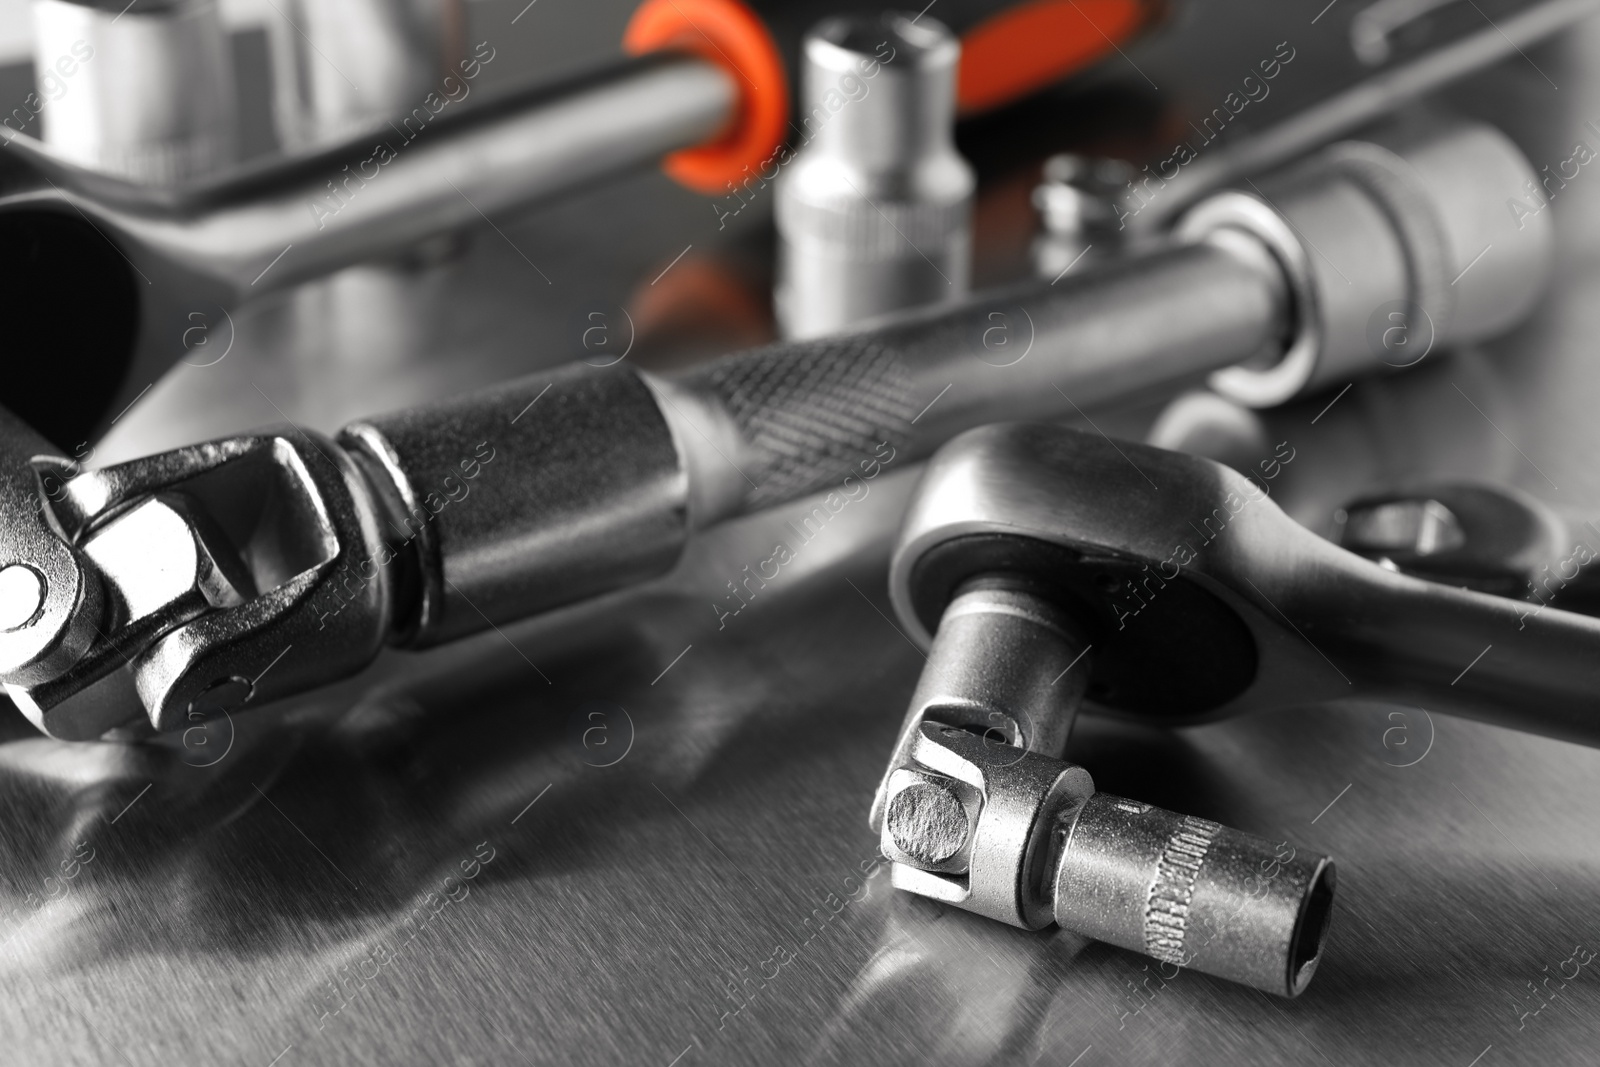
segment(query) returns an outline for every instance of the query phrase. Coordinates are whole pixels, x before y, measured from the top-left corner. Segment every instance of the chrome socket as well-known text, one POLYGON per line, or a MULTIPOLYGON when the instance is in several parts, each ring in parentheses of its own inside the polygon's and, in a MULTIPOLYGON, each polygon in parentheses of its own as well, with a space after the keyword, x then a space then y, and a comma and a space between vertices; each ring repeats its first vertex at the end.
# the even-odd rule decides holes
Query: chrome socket
POLYGON ((996 574, 969 580, 951 597, 929 650, 928 663, 871 815, 896 887, 1023 928, 1040 930, 1051 923, 1160 960, 1292 998, 1304 990, 1315 972, 1329 925, 1337 873, 1329 857, 1144 803, 1096 792, 1089 772, 1060 758, 1083 694, 1090 647, 1075 635, 1069 616, 1043 590, 1022 577, 996 574))
POLYGON ((795 156, 778 178, 775 211, 780 244, 775 302, 780 327, 787 338, 804 338, 837 332, 851 325, 898 309, 952 302, 969 289, 970 215, 975 177, 954 147, 955 79, 961 45, 951 32, 933 19, 891 14, 829 18, 810 31, 803 45, 802 95, 795 156))

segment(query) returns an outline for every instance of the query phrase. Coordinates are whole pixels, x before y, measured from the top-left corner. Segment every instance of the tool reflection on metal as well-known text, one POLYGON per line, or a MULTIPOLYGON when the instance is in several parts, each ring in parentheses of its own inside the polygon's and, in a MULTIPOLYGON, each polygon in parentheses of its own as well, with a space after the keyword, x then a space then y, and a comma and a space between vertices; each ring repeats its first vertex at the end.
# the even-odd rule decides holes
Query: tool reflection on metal
POLYGON ((1330 378, 1390 368, 1364 341, 1372 310, 1393 303, 1425 309, 1438 343, 1478 339, 1515 321, 1539 294, 1549 255, 1549 227, 1537 219, 1518 232, 1500 207, 1531 171, 1498 132, 1471 125, 1440 127, 1399 154, 1370 143, 1338 146, 1254 196, 1228 192, 1198 206, 1172 242, 1103 269, 903 318, 867 333, 780 344, 730 357, 671 379, 644 376, 625 363, 599 368, 581 363, 457 398, 353 424, 334 441, 293 429, 239 436, 85 473, 15 419, 0 434, 0 565, 30 568, 44 593, 29 621, 0 636, 0 679, 37 725, 59 738, 87 739, 135 720, 142 706, 155 730, 176 729, 221 708, 263 703, 341 678, 368 663, 384 643, 429 646, 657 576, 671 568, 691 531, 858 477, 886 458, 920 459, 954 434, 999 416, 1053 418, 1137 394, 1171 392, 1217 370, 1265 384, 1250 399, 1280 401, 1330 378), (1437 294, 1488 234, 1495 242, 1453 304, 1437 294), (1318 268, 1302 240, 1337 258, 1318 268))
MULTIPOLYGON (((1050 586, 1037 561, 1022 562, 1027 553, 994 543, 973 554, 942 612, 907 720, 871 814, 897 887, 1030 930, 1050 923, 1176 964, 1287 996, 1300 994, 1315 972, 1331 913, 1336 871, 1330 859, 1199 819, 1095 791, 1089 772, 1060 758, 1093 669, 1093 621, 1085 627, 1072 600, 1050 586)), ((922 494, 946 491, 932 479, 922 494)))
POLYGON ((775 220, 779 239, 775 308, 785 337, 809 337, 838 332, 856 323, 904 308, 955 303, 967 294, 970 269, 970 215, 975 176, 953 144, 959 42, 941 23, 891 15, 829 19, 808 34, 803 46, 802 109, 805 145, 778 179, 775 220))

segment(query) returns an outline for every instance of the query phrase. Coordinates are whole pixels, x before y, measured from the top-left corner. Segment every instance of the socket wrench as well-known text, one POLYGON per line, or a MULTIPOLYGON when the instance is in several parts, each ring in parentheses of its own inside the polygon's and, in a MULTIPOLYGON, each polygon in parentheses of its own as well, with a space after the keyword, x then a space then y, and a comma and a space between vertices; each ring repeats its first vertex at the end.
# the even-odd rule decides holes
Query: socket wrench
POLYGON ((1367 321, 1395 300, 1429 314, 1437 344, 1475 339, 1512 324, 1538 296, 1549 258, 1549 225, 1517 229, 1500 210, 1530 170, 1508 141, 1487 126, 1443 126, 1398 154, 1371 141, 1342 145, 1250 193, 1224 193, 1199 205, 1168 244, 1103 269, 915 314, 865 333, 768 346, 667 378, 578 363, 472 394, 352 424, 335 441, 292 428, 242 435, 87 472, 59 457, 19 419, 0 432, 0 585, 13 626, 0 634, 0 681, 37 725, 58 738, 89 739, 146 713, 155 730, 177 729, 220 708, 263 703, 341 678, 367 664, 385 642, 423 648, 644 580, 670 570, 691 531, 925 456, 954 434, 1002 414, 1051 418, 1142 393, 1176 389, 1219 369, 1269 381, 1254 400, 1282 399, 1339 376, 1391 369, 1366 346, 1367 321), (1487 226, 1500 254, 1482 257, 1454 306, 1436 294, 1478 250, 1487 226), (1310 241, 1347 260, 1316 267, 1310 241))
MULTIPOLYGON (((1058 925, 1171 962, 1293 997, 1305 987, 1320 955, 1336 880, 1328 858, 1095 791, 1088 772, 1061 759, 1079 708, 1170 726, 1253 711, 1372 700, 1418 705, 1600 747, 1600 619, 1422 578, 1338 547, 1295 523, 1270 499, 1271 466, 1247 475, 1211 461, 1044 424, 1002 424, 963 433, 935 454, 912 500, 890 564, 890 591, 899 624, 929 655, 870 815, 898 887, 1024 928, 1058 925)), ((1551 540, 1543 522, 1504 523, 1519 502, 1476 487, 1353 505, 1344 524, 1350 543, 1440 557, 1436 577, 1507 589, 1506 574, 1526 571, 1551 540), (1462 527, 1479 533, 1472 553, 1462 527)))

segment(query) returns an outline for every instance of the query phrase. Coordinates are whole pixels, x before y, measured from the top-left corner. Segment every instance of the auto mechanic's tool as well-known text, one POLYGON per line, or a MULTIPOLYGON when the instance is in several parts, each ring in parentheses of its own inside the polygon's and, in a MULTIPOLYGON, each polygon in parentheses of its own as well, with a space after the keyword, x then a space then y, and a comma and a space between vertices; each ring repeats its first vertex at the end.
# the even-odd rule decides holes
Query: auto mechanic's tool
POLYGON ((1096 795, 1086 772, 1060 760, 1078 707, 1165 725, 1198 722, 1250 711, 1349 700, 1413 702, 1514 728, 1600 747, 1600 619, 1442 583, 1466 582, 1521 592, 1533 567, 1559 543, 1537 506, 1480 487, 1442 486, 1408 496, 1375 497, 1347 507, 1342 537, 1384 561, 1362 559, 1295 524, 1269 498, 1269 483, 1293 452, 1243 474, 1213 462, 1048 425, 1006 424, 966 432, 935 454, 911 503, 892 561, 889 587, 899 623, 929 655, 871 815, 899 887, 1030 929, 1050 922, 1169 960, 1280 993, 1297 993, 1314 967, 1334 887, 1327 861, 1133 802, 1096 795), (1391 556, 1435 577, 1433 582, 1401 573, 1391 556))
POLYGON ((1139 174, 1127 161, 1065 153, 1050 157, 1044 164, 1040 183, 1031 196, 1040 216, 1041 230, 1031 249, 1037 274, 1053 280, 1072 270, 1093 264, 1093 259, 1102 259, 1118 251, 1127 235, 1122 219, 1121 197, 1139 174))
POLYGON ((779 239, 775 307, 780 328, 786 337, 817 337, 899 309, 958 302, 969 289, 971 200, 976 181, 972 170, 954 149, 953 137, 958 41, 943 25, 927 17, 914 23, 908 14, 828 19, 807 36, 803 46, 801 134, 805 142, 777 182, 775 220, 779 239))
POLYGON ((1037 424, 1013 424, 970 431, 934 457, 909 511, 891 569, 891 591, 899 618, 913 639, 927 645, 954 590, 975 574, 1005 573, 1024 576, 1067 615, 1093 653, 1086 661, 1087 706, 1099 712, 1170 725, 1206 721, 1258 710, 1376 699, 1422 706, 1542 735, 1600 747, 1600 620, 1555 608, 1533 612, 1527 602, 1414 577, 1342 549, 1294 522, 1269 499, 1270 480, 1293 455, 1282 448, 1251 477, 1203 459, 1037 424), (1160 648, 1160 670, 1151 670, 1151 650, 1160 648))
POLYGON ((45 143, 65 161, 146 184, 173 186, 222 169, 234 161, 237 149, 232 59, 215 0, 133 0, 124 4, 87 0, 36 0, 34 7, 34 55, 41 99, 39 114, 45 143))
POLYGON ((280 17, 268 20, 275 121, 280 146, 289 152, 303 151, 335 139, 363 133, 390 119, 402 119, 447 77, 455 75, 467 53, 465 0, 347 0, 334 4, 305 0, 285 0, 280 17), (363 41, 358 50, 347 47, 352 40, 363 41), (324 57, 339 55, 337 68, 324 57))
POLYGON ((623 42, 633 58, 592 73, 469 107, 465 103, 496 50, 488 43, 474 46, 451 74, 391 124, 314 154, 240 168, 205 184, 170 190, 134 184, 71 165, 31 138, 1 128, 14 164, 0 176, 0 258, 16 376, 9 380, 4 401, 64 448, 85 440, 183 354, 181 339, 197 313, 215 316, 245 299, 330 273, 517 206, 588 187, 597 180, 663 159, 672 175, 698 189, 717 192, 771 155, 788 122, 787 87, 781 59, 758 19, 738 0, 648 0, 634 15, 623 42), (98 315, 64 338, 56 326, 82 304, 86 289, 94 295, 98 315), (52 383, 65 375, 77 384, 70 398, 52 383))
POLYGON ((13 629, 0 635, 0 679, 37 725, 59 738, 89 738, 127 722, 142 703, 156 729, 178 728, 216 701, 261 703, 340 678, 368 662, 384 642, 427 646, 665 573, 694 529, 925 456, 949 436, 1000 415, 1051 418, 1146 391, 1171 391, 1243 358, 1278 359, 1273 369, 1236 371, 1271 382, 1254 400, 1284 399, 1319 382, 1387 366, 1362 348, 1372 310, 1403 299, 1431 308, 1439 342, 1476 339, 1511 323, 1537 298, 1550 247, 1543 215, 1518 232, 1502 210, 1506 187, 1519 188, 1529 169, 1507 140, 1486 126, 1443 127, 1398 155, 1371 143, 1343 145, 1265 188, 1274 201, 1228 192, 1202 204, 1179 229, 1183 239, 1103 269, 893 321, 867 333, 768 346, 661 380, 624 364, 568 366, 466 396, 353 424, 335 442, 290 430, 243 435, 84 473, 15 419, 4 432, 0 568, 11 568, 13 629), (1463 279, 1454 308, 1436 296, 1485 241, 1496 245, 1463 279), (1302 238, 1338 259, 1316 269, 1302 238))
MULTIPOLYGON (((360 262, 404 251, 423 239, 479 222, 484 217, 591 187, 598 181, 658 161, 680 183, 708 195, 737 195, 769 179, 790 119, 783 55, 764 22, 740 0, 646 0, 631 17, 622 44, 632 58, 605 69, 466 106, 475 79, 498 54, 490 41, 473 45, 449 73, 390 123, 312 154, 248 165, 179 189, 151 188, 76 165, 6 121, 0 133, 14 162, 0 176, 0 277, 11 359, 3 401, 63 449, 85 442, 186 352, 181 341, 199 314, 218 321, 229 306, 360 262), (65 336, 57 325, 75 315, 87 291, 98 311, 65 336), (77 383, 69 402, 52 383, 64 376, 77 383)), ((1038 0, 998 12, 986 2, 959 5, 978 40, 969 111, 997 106, 1099 57, 1145 25, 1158 8, 1142 0, 1038 0), (1056 29, 1024 52, 1010 46, 1041 25, 1056 29)))
POLYGON ((1344 548, 1400 572, 1435 581, 1535 603, 1540 611, 1548 605, 1587 615, 1600 615, 1600 569, 1590 566, 1600 559, 1600 531, 1592 521, 1575 520, 1510 487, 1479 483, 1447 482, 1365 494, 1335 511, 1335 541, 1344 548))
MULTIPOLYGON (((954 587, 933 564, 940 591, 922 596, 940 616, 899 743, 874 802, 871 818, 897 887, 1025 929, 1059 926, 1160 959, 1292 998, 1303 990, 1313 976, 1331 915, 1336 876, 1332 860, 1200 819, 1096 791, 1088 771, 1061 758, 1093 667, 1097 619, 1079 620, 1080 605, 1052 585, 1047 556, 1029 560, 1024 536, 989 535, 988 549, 969 552, 954 587)), ((922 493, 942 491, 931 477, 922 493)))

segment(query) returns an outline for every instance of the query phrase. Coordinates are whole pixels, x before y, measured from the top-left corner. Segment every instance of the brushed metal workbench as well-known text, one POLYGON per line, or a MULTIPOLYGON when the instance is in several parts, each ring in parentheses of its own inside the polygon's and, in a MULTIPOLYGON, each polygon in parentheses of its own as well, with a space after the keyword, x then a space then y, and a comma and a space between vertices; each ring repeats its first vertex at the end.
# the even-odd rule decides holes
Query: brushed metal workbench
MULTIPOLYGON (((344 686, 236 720, 197 746, 55 743, 7 711, 0 735, 0 1063, 37 1064, 630 1063, 658 1067, 787 1062, 1136 1064, 1417 1063, 1455 1067, 1594 1062, 1600 1056, 1599 753, 1404 707, 1304 708, 1172 733, 1083 720, 1071 750, 1105 788, 1336 855, 1341 887, 1327 955, 1309 992, 1291 1003, 1192 973, 1164 981, 1153 961, 1067 934, 1031 935, 891 891, 865 816, 922 660, 891 622, 883 590, 888 538, 916 470, 893 470, 836 517, 746 609, 717 623, 725 583, 769 554, 789 511, 740 521, 698 542, 673 577, 646 589, 421 655, 392 654, 344 686)), ((492 231, 427 266, 362 268, 241 313, 227 359, 179 369, 118 423, 96 457, 107 462, 287 417, 315 428, 570 357, 575 302, 610 310, 692 244, 681 271, 738 245, 708 227, 705 205, 651 174, 492 231)), ((1599 516, 1600 179, 1585 168, 1554 201, 1562 251, 1554 293, 1530 325, 1505 341, 1271 414, 1271 435, 1297 449, 1280 500, 1303 523, 1326 530, 1334 507, 1362 489, 1407 478, 1469 476, 1511 483, 1579 517, 1599 516)), ((1592 24, 1459 90, 1457 103, 1503 124, 1539 166, 1570 158, 1575 139, 1600 148, 1600 26, 1592 24)), ((1150 411, 1110 413, 1099 424, 1137 436, 1150 411)))

